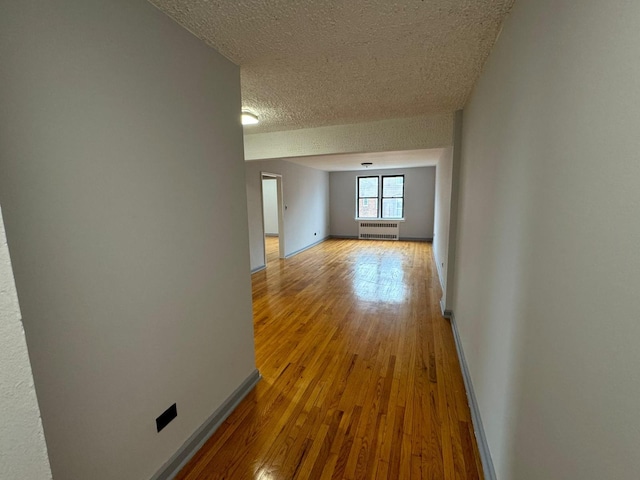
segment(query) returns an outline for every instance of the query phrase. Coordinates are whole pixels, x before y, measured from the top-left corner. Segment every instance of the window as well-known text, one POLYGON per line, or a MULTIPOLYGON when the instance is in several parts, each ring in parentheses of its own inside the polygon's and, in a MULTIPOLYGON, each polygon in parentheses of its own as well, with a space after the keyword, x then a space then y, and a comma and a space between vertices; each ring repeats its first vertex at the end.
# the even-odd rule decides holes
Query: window
POLYGON ((357 217, 362 218, 403 219, 404 211, 404 175, 394 175, 392 176, 370 176, 357 178, 357 217))
POLYGON ((391 218, 395 219, 399 218, 403 218, 404 183, 404 175, 398 175, 396 176, 382 176, 382 218, 391 218))
POLYGON ((358 218, 378 218, 379 202, 379 177, 375 176, 369 177, 358 177, 358 204, 357 208, 358 214, 358 218))

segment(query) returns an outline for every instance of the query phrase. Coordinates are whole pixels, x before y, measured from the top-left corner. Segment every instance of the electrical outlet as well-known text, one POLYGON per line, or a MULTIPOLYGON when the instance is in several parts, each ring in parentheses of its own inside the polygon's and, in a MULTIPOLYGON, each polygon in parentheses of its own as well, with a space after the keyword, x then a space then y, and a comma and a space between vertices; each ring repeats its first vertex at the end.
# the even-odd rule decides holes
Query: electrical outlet
POLYGON ((169 424, 177 415, 177 408, 175 403, 170 407, 158 417, 156 419, 157 432, 159 432, 169 424))

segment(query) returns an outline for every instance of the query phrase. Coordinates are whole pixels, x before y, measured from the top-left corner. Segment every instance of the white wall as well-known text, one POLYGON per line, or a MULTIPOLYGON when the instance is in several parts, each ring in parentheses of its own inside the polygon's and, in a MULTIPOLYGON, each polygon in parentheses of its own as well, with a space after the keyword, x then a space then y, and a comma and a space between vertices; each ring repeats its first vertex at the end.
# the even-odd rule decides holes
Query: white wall
POLYGON ((250 246, 250 258, 251 270, 265 266, 261 198, 260 193, 261 173, 266 172, 282 175, 283 199, 287 208, 284 212, 284 228, 285 256, 291 255, 329 236, 329 174, 324 171, 306 167, 282 160, 246 161, 246 187, 248 207, 250 246))
POLYGON ((264 225, 264 230, 266 235, 278 235, 278 214, 277 191, 277 179, 263 179, 262 181, 264 225))
POLYGON ((250 160, 347 153, 398 151, 447 147, 452 143, 452 114, 444 113, 410 118, 381 120, 372 122, 301 129, 286 131, 251 134, 249 126, 244 139, 245 159, 250 160))
POLYGON ((456 284, 455 313, 498 477, 502 480, 597 479, 636 479, 640 470, 640 418, 638 414, 640 350, 637 343, 640 336, 640 223, 637 216, 640 209, 640 108, 640 61, 639 2, 622 1, 518 0, 465 111, 456 284))
POLYGON ((400 232, 401 238, 412 239, 433 239, 435 188, 435 167, 421 167, 405 169, 364 170, 330 173, 330 203, 331 235, 342 237, 358 237, 358 225, 355 220, 356 210, 356 185, 358 176, 369 175, 405 175, 405 221, 400 226, 400 232))
POLYGON ((0 384, 2 388, 0 392, 0 478, 7 479, 36 480, 51 479, 51 473, 40 415, 20 312, 6 239, 2 213, 0 209, 0 384))
POLYGON ((448 264, 449 225, 451 201, 452 166, 453 156, 453 147, 444 149, 436 167, 435 196, 434 219, 433 253, 443 291, 443 296, 446 296, 446 288, 448 264))
POLYGON ((2 62, 0 141, 0 199, 4 212, 6 232, 53 474, 55 479, 141 479, 150 478, 253 371, 254 360, 242 130, 238 120, 240 108, 240 70, 143 0, 68 0, 54 3, 27 0, 4 3, 0 23, 0 55, 2 62), (161 432, 156 433, 155 418, 176 401, 179 416, 161 432))

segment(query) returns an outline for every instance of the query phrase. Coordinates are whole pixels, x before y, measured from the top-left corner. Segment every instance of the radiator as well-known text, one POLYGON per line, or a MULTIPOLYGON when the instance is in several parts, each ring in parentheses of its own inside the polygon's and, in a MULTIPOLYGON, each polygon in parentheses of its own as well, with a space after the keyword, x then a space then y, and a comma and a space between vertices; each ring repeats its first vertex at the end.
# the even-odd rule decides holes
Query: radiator
POLYGON ((386 240, 399 240, 399 222, 395 221, 359 221, 359 239, 386 240))

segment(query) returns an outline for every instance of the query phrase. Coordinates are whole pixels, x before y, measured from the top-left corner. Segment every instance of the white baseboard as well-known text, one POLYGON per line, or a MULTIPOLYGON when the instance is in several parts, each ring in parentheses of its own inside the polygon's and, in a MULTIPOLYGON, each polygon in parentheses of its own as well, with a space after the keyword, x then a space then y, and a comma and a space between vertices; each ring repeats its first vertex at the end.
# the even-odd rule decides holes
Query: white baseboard
POLYGON ((401 241, 422 242, 431 243, 433 242, 433 237, 404 237, 400 236, 399 239, 401 241))
POLYGON ((485 480, 496 480, 496 475, 489 449, 482 422, 470 375, 464 354, 462 345, 454 314, 450 312, 449 317, 452 327, 457 352, 461 368, 471 414, 474 431, 482 463, 485 480))
POLYGON ((169 480, 174 478, 186 464, 198 451, 233 411, 244 398, 255 386, 262 377, 256 368, 214 413, 200 426, 182 446, 163 466, 150 480, 169 480))
MULTIPOLYGON (((409 241, 420 242, 433 243, 433 237, 399 237, 399 241, 409 241)), ((360 239, 357 235, 354 236, 350 235, 331 235, 327 238, 342 239, 360 239)))

